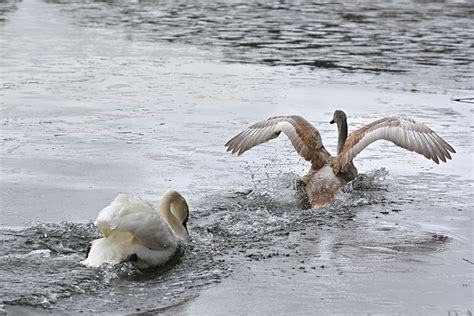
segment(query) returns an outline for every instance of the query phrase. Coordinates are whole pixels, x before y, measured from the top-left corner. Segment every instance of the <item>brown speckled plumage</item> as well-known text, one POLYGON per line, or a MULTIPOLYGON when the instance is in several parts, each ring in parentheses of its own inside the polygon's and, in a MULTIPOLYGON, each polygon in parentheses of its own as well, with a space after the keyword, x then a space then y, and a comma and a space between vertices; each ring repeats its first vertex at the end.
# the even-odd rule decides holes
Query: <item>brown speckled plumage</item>
POLYGON ((454 149, 431 129, 425 125, 408 118, 396 117, 388 117, 377 120, 360 128, 353 132, 346 138, 347 132, 346 114, 339 110, 334 113, 334 120, 330 123, 337 123, 340 135, 338 149, 338 155, 334 157, 325 149, 319 131, 310 123, 301 116, 282 116, 272 117, 264 121, 259 122, 249 127, 234 137, 226 143, 227 151, 240 155, 257 145, 261 144, 277 137, 283 132, 289 138, 297 152, 306 160, 311 162, 311 169, 303 179, 306 185, 306 192, 312 207, 322 207, 329 203, 337 192, 343 185, 357 177, 357 170, 352 161, 363 149, 373 142, 379 140, 388 140, 400 147, 416 152, 422 155, 438 164, 440 160, 444 162, 451 158, 450 153, 455 153, 454 149))

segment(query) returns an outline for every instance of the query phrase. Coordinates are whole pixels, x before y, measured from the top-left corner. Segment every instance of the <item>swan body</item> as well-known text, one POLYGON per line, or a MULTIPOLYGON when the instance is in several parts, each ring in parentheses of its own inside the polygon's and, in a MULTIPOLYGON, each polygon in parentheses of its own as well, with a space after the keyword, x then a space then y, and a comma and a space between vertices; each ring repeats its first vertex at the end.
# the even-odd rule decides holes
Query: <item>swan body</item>
POLYGON ((338 110, 334 112, 333 119, 330 123, 337 123, 339 137, 337 154, 334 158, 324 147, 319 131, 310 123, 300 116, 278 116, 256 123, 238 134, 226 143, 227 150, 234 154, 240 155, 253 147, 278 137, 282 132, 287 135, 299 155, 311 163, 310 171, 302 178, 307 196, 311 206, 320 208, 328 204, 342 187, 356 177, 358 172, 352 161, 365 147, 378 140, 387 140, 402 148, 416 152, 433 161, 438 165, 440 161, 446 162, 455 151, 448 143, 428 127, 409 118, 399 117, 385 117, 357 129, 347 136, 347 117, 343 111, 338 110))
POLYGON ((309 202, 311 206, 322 207, 330 202, 334 196, 337 191, 344 186, 347 182, 343 178, 336 176, 330 165, 326 165, 317 171, 311 170, 303 180, 305 185, 305 189, 309 202))
POLYGON ((165 193, 160 202, 160 209, 159 213, 147 202, 138 197, 121 194, 116 197, 110 205, 101 210, 94 224, 101 232, 104 237, 93 241, 86 259, 80 262, 86 266, 97 267, 105 263, 116 264, 133 258, 141 268, 162 265, 174 254, 179 244, 187 239, 188 232, 186 227, 189 215, 187 202, 178 192, 171 190, 165 193))

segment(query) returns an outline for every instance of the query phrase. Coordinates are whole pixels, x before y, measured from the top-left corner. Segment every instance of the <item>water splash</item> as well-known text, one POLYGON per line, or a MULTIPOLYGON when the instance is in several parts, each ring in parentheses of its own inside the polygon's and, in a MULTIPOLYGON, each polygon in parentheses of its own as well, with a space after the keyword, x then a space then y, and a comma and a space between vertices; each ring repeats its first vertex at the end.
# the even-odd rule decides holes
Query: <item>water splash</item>
POLYGON ((92 223, 83 224, 79 223, 64 222, 57 224, 31 224, 22 229, 5 228, 0 230, 0 293, 1 304, 59 310, 97 312, 110 310, 110 302, 115 302, 117 310, 130 311, 130 306, 146 310, 171 306, 195 295, 198 288, 217 282, 228 273, 227 267, 219 263, 214 264, 210 247, 196 234, 186 249, 180 249, 166 265, 156 268, 141 270, 131 262, 124 262, 117 265, 104 264, 99 268, 93 269, 82 266, 79 262, 84 258, 90 241, 100 236, 92 223), (161 298, 161 301, 150 301, 150 297, 161 298))
MULTIPOLYGON (((22 229, 0 229, 0 293, 2 304, 78 312, 106 312, 113 306, 115 311, 128 312, 161 311, 180 304, 195 297, 202 288, 219 282, 239 267, 246 263, 266 260, 288 260, 302 266, 302 272, 310 268, 301 263, 311 264, 311 270, 318 263, 324 265, 338 257, 343 258, 333 264, 337 266, 345 264, 348 258, 378 262, 390 262, 409 255, 436 252, 443 249, 448 237, 428 231, 422 232, 415 226, 394 224, 379 217, 384 206, 399 200, 390 194, 391 183, 386 170, 382 168, 360 175, 337 195, 333 202, 323 209, 300 209, 295 184, 299 177, 294 174, 282 174, 255 182, 254 189, 220 196, 207 196, 202 205, 195 208, 190 226, 191 238, 187 246, 179 250, 169 263, 161 267, 142 270, 129 261, 116 265, 104 265, 96 269, 86 268, 78 263, 84 258, 89 242, 100 235, 91 223, 32 224, 22 229)), ((397 216, 398 212, 388 212, 386 216, 397 216)), ((361 268, 347 266, 346 270, 361 268)))

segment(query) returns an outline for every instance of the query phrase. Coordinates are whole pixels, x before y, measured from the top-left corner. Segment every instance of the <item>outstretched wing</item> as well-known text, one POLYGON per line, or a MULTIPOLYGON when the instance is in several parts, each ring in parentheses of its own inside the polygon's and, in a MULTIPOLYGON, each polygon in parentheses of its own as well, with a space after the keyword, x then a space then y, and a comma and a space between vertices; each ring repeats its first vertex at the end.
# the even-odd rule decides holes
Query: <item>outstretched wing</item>
POLYGON ((418 123, 411 119, 398 117, 386 117, 373 122, 355 131, 349 135, 341 152, 333 161, 333 169, 336 174, 348 163, 353 159, 365 148, 370 144, 378 140, 388 140, 399 146, 408 150, 416 152, 439 164, 439 160, 446 162, 447 159, 451 159, 450 153, 455 153, 455 150, 444 140, 432 130, 422 123, 418 123))
POLYGON ((249 127, 234 137, 226 143, 227 150, 234 154, 240 155, 253 147, 280 136, 281 132, 285 133, 292 143, 298 154, 302 156, 305 160, 310 161, 315 169, 321 168, 325 163, 329 161, 331 156, 324 147, 322 141, 320 134, 314 126, 302 117, 298 116, 277 116, 257 123, 249 127))
POLYGON ((131 239, 135 238, 137 242, 150 249, 155 250, 161 250, 170 247, 174 247, 176 243, 176 239, 170 227, 161 217, 159 213, 155 211, 153 207, 145 201, 135 196, 129 196, 125 194, 119 194, 111 204, 100 211, 95 224, 106 238, 125 239, 128 235, 131 239))

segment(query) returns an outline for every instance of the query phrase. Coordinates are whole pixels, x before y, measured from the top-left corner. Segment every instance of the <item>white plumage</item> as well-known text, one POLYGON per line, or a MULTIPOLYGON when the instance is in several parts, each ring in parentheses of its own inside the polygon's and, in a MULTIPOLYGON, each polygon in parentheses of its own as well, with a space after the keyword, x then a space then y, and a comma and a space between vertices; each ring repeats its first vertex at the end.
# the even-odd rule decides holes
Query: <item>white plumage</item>
POLYGON ((116 264, 129 259, 133 256, 137 260, 137 264, 143 268, 164 264, 175 252, 180 242, 185 241, 187 237, 188 206, 184 198, 177 192, 172 190, 165 193, 161 200, 159 213, 147 202, 138 197, 121 194, 116 197, 109 206, 100 211, 95 224, 105 237, 92 241, 90 250, 86 259, 81 262, 86 266, 97 267, 104 263, 116 264))

